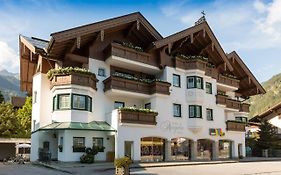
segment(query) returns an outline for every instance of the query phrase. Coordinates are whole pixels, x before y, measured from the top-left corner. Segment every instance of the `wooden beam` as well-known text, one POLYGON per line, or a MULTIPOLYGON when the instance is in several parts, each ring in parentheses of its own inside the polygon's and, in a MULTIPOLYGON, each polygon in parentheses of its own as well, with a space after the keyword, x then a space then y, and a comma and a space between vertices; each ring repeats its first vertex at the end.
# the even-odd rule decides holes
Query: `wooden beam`
POLYGON ((171 54, 171 50, 173 45, 173 43, 169 43, 168 46, 168 53, 171 54))
POLYGON ((100 33, 102 43, 104 40, 104 30, 101 30, 100 33))
MULTIPOLYGON (((126 32, 125 37, 129 37, 132 33, 135 28, 137 28, 137 22, 135 22, 129 29, 127 33, 126 32)), ((139 29, 138 28, 138 30, 139 30, 139 29)))
POLYGON ((82 56, 70 53, 67 53, 65 57, 67 59, 71 60, 71 61, 80 63, 84 64, 88 64, 89 58, 82 56))
POLYGON ((190 35, 191 41, 192 44, 194 42, 193 33, 190 35))
POLYGON ((206 31, 204 27, 203 32, 203 36, 205 39, 206 35, 206 31))

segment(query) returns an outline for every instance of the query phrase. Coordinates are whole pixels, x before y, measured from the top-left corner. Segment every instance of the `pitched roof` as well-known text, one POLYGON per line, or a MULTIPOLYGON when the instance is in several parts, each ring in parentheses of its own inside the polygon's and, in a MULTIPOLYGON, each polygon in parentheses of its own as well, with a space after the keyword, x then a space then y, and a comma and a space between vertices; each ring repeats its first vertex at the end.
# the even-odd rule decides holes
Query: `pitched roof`
POLYGON ((38 130, 84 130, 101 131, 115 131, 115 129, 110 126, 107 122, 103 121, 93 121, 89 123, 73 122, 56 122, 43 127, 38 130))
POLYGON ((228 69, 232 71, 233 69, 227 58, 227 57, 223 49, 217 39, 207 22, 206 21, 199 24, 186 29, 171 35, 166 37, 162 39, 156 40, 158 41, 153 42, 154 48, 160 48, 172 42, 175 42, 185 37, 192 35, 197 32, 202 31, 206 32, 214 44, 214 46, 218 51, 220 55, 224 61, 227 65, 228 69))
POLYGON ((239 78, 244 78, 244 79, 248 77, 251 81, 250 83, 249 81, 245 81, 248 83, 242 82, 241 82, 246 88, 250 90, 250 91, 247 92, 248 96, 250 96, 260 94, 265 94, 266 92, 265 90, 252 73, 237 53, 236 51, 232 51, 231 53, 227 54, 227 56, 234 69, 234 71, 238 72, 241 74, 239 78), (249 87, 251 83, 252 82, 254 83, 255 87, 254 89, 250 87, 249 87), (236 61, 234 61, 230 59, 234 59, 236 61), (252 89, 254 90, 251 90, 252 89))
POLYGON ((262 120, 262 119, 266 119, 268 120, 279 115, 281 115, 281 102, 268 109, 260 114, 259 114, 253 118, 258 118, 262 120))

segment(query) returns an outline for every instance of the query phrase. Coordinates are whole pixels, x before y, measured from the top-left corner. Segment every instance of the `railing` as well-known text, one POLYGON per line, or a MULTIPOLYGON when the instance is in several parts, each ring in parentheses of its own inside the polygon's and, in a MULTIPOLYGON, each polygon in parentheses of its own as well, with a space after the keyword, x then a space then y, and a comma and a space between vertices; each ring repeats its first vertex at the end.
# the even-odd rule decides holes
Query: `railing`
POLYGON ((96 79, 95 75, 91 75, 75 73, 71 73, 67 75, 54 75, 50 80, 51 89, 54 86, 68 85, 73 84, 83 86, 87 86, 92 88, 96 90, 97 90, 97 88, 96 84, 98 80, 96 79))
POLYGON ((209 76, 215 79, 217 79, 218 75, 218 72, 216 68, 214 68, 206 66, 205 73, 206 76, 209 76))
POLYGON ((225 128, 229 131, 238 131, 245 132, 245 128, 246 124, 242 122, 232 121, 228 120, 230 121, 226 121, 226 124, 227 128, 225 128))
POLYGON ((241 103, 240 108, 240 112, 244 112, 248 113, 251 111, 249 110, 250 104, 245 103, 241 103))
POLYGON ((187 60, 189 59, 183 59, 176 57, 175 58, 175 67, 180 68, 186 70, 191 70, 196 69, 200 70, 205 71, 206 67, 206 62, 202 60, 198 59, 193 59, 187 60))
POLYGON ((231 99, 229 99, 229 97, 225 95, 223 95, 217 94, 216 97, 216 103, 221 105, 225 105, 227 109, 228 108, 235 109, 237 110, 241 110, 241 102, 237 100, 231 99))
POLYGON ((221 74, 219 74, 217 80, 218 83, 224 84, 229 86, 233 86, 234 87, 239 88, 239 83, 240 81, 236 79, 225 76, 221 74))
POLYGON ((157 59, 153 58, 150 54, 143 52, 134 50, 134 49, 129 48, 125 47, 120 44, 116 43, 112 43, 104 50, 105 58, 106 59, 113 55, 116 56, 130 60, 131 60, 143 63, 154 66, 157 66, 157 59))
POLYGON ((121 123, 125 123, 140 124, 151 125, 155 125, 157 124, 156 120, 156 116, 159 114, 152 112, 147 112, 129 111, 125 111, 119 110, 119 119, 121 123))
POLYGON ((240 103, 242 102, 235 100, 231 99, 227 99, 226 102, 226 107, 228 108, 240 110, 240 103))
POLYGON ((171 84, 167 82, 153 81, 155 82, 148 83, 135 80, 131 80, 119 77, 111 76, 102 82, 104 82, 104 90, 105 92, 112 89, 116 89, 121 90, 133 92, 145 94, 149 94, 150 95, 156 93, 168 95, 170 95, 170 93, 169 88, 171 84))

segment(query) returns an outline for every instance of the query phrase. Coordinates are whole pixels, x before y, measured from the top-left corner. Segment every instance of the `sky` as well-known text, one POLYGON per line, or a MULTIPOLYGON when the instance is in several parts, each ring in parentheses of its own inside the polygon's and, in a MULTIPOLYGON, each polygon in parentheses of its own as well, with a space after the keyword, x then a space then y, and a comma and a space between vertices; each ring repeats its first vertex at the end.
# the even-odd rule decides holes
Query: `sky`
POLYGON ((226 53, 229 53, 235 50, 260 82, 264 82, 276 74, 281 73, 281 0, 215 0, 211 1, 203 0, 111 0, 104 1, 100 0, 27 0, 0 0, 0 69, 6 69, 11 72, 19 72, 19 57, 18 44, 19 34, 37 37, 49 40, 51 33, 82 25, 138 11, 142 13, 150 22, 164 37, 192 26, 201 16, 203 9, 206 14, 206 19, 226 53))

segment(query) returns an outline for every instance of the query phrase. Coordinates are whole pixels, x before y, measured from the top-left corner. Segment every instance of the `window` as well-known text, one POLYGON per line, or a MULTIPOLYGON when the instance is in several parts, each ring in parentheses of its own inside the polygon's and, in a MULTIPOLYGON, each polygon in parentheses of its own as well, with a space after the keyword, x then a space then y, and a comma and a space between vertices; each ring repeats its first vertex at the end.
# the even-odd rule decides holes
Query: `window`
POLYGON ((245 122, 246 124, 247 120, 247 117, 235 117, 235 120, 241 122, 245 122))
POLYGON ((196 105, 189 105, 189 118, 202 118, 202 106, 196 105))
POLYGON ((58 108, 57 100, 57 96, 54 96, 53 99, 53 110, 57 110, 58 108))
POLYGON ((96 147, 101 148, 99 149, 101 153, 102 151, 103 153, 103 138, 101 138, 93 137, 93 146, 96 147))
POLYGON ((64 95, 60 94, 62 95, 58 95, 59 104, 58 108, 61 109, 70 109, 70 94, 62 94, 64 95))
POLYGON ((173 104, 173 113, 174 117, 181 117, 181 105, 179 104, 173 104))
POLYGON ((202 77, 194 76, 190 76, 188 77, 187 78, 187 89, 195 88, 202 89, 203 89, 203 79, 202 77))
POLYGON ((87 111, 92 112, 92 98, 89 96, 77 94, 60 94, 53 97, 53 110, 68 110, 72 109, 77 110, 83 110, 87 111))
POLYGON ((173 86, 176 87, 180 87, 181 85, 180 79, 180 75, 174 74, 173 75, 173 86))
POLYGON ((145 105, 145 109, 151 109, 151 103, 146 103, 145 105))
POLYGON ((206 93, 208 94, 212 94, 212 84, 208 82, 206 82, 206 93))
POLYGON ((105 71, 105 69, 103 68, 99 68, 98 71, 98 76, 106 77, 104 76, 106 76, 105 71))
POLYGON ((37 101, 37 91, 34 91, 33 98, 33 103, 36 103, 37 101))
POLYGON ((213 121, 213 110, 212 109, 208 109, 207 107, 206 112, 206 116, 208 121, 213 121))
POLYGON ((73 109, 86 109, 86 96, 82 95, 73 94, 72 98, 73 102, 73 109))
POLYGON ((118 109, 124 107, 125 105, 125 103, 123 102, 115 101, 114 104, 114 109, 118 109))
POLYGON ((85 152, 85 137, 73 137, 73 152, 85 152))
POLYGON ((92 98, 88 96, 87 97, 87 111, 93 112, 92 111, 92 98))

